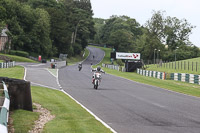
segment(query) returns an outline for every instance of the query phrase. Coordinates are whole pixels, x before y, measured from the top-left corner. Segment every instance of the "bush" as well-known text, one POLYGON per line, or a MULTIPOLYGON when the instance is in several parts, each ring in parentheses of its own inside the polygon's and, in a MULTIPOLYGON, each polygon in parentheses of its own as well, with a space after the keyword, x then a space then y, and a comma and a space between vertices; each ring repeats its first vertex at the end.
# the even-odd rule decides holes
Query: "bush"
POLYGON ((14 50, 10 50, 9 53, 11 55, 16 55, 16 51, 14 50))
POLYGON ((81 45, 75 44, 73 48, 74 48, 74 52, 75 56, 76 54, 80 55, 82 50, 82 49, 81 45))
POLYGON ((9 54, 14 55, 25 57, 29 57, 29 53, 24 51, 20 51, 10 50, 9 54))
POLYGON ((121 61, 123 60, 117 60, 116 62, 119 66, 123 66, 125 64, 121 61))

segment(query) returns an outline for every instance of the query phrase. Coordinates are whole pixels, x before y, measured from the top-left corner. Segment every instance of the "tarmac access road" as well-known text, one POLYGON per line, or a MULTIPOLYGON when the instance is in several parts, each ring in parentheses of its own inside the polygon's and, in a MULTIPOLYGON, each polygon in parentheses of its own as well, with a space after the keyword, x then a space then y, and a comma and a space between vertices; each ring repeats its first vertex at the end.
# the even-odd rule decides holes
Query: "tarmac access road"
MULTIPOLYGON (((26 71, 25 72, 25 80, 30 81, 31 83, 31 85, 41 86, 50 88, 55 89, 60 89, 60 87, 57 81, 57 77, 49 72, 48 69, 49 67, 50 69, 50 62, 46 63, 29 63, 21 62, 17 62, 16 65, 20 65, 24 67, 25 67, 26 71)), ((61 64, 63 64, 62 62, 61 64)))
POLYGON ((97 90, 93 89, 92 80, 91 66, 91 62, 95 64, 102 60, 104 55, 103 51, 97 48, 92 47, 88 47, 90 54, 87 60, 83 61, 83 67, 81 71, 78 71, 78 64, 76 65, 66 67, 59 70, 59 81, 63 89, 74 98, 79 102, 86 107, 116 131, 119 133, 200 133, 200 98, 185 95, 169 91, 164 89, 143 84, 107 74, 102 74, 102 80, 101 84, 97 90), (96 57, 93 59, 93 55, 96 57))

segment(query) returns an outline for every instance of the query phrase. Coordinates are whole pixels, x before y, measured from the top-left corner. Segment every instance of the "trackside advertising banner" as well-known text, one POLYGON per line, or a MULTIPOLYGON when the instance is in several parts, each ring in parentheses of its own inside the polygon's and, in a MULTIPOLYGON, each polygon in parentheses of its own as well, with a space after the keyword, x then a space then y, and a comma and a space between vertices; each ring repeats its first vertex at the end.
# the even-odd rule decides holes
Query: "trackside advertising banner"
POLYGON ((140 53, 126 53, 116 52, 116 59, 129 59, 140 60, 140 53))

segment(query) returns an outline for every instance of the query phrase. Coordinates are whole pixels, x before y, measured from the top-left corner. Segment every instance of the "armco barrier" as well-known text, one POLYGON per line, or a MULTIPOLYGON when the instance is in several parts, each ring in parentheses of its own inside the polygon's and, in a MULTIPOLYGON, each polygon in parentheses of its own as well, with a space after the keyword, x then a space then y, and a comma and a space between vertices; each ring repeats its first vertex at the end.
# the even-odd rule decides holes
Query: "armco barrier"
MULTIPOLYGON (((169 77, 170 75, 170 77, 166 79, 172 80, 186 82, 200 85, 200 75, 191 74, 179 73, 170 73, 169 77)), ((137 69, 137 73, 141 75, 152 77, 165 80, 166 78, 166 73, 164 72, 149 71, 147 70, 137 69)))
POLYGON ((107 68, 116 70, 120 71, 125 72, 125 69, 123 67, 121 71, 120 69, 120 66, 116 65, 104 64, 102 62, 102 67, 106 67, 107 68))
POLYGON ((165 73, 163 72, 149 71, 147 70, 137 69, 137 73, 141 75, 152 77, 165 80, 166 78, 165 73))
POLYGON ((3 63, 5 62, 0 63, 0 68, 8 68, 16 66, 15 65, 15 61, 11 62, 3 63))
POLYGON ((0 113, 0 129, 1 133, 8 133, 7 126, 9 113, 10 99, 9 98, 8 91, 7 87, 3 81, 3 85, 5 97, 3 105, 1 108, 0 113))

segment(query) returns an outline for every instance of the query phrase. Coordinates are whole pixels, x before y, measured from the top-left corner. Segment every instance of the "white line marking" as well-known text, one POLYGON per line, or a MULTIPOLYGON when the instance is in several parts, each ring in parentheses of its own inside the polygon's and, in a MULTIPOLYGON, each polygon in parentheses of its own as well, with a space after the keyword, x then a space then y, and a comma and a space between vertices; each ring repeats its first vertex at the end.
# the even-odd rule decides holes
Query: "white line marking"
MULTIPOLYGON (((50 74, 56 78, 58 77, 58 74, 54 75, 47 67, 46 69, 50 74)), ((58 69, 57 68, 57 70, 58 70, 58 69)))
POLYGON ((59 74, 58 75, 59 69, 57 69, 57 78, 56 79, 57 83, 61 90, 62 88, 62 87, 59 82, 58 76, 59 74))
POLYGON ((26 75, 27 71, 26 67, 23 66, 21 67, 24 67, 24 78, 23 78, 26 82, 26 75))
POLYGON ((83 108, 93 116, 96 117, 94 118, 103 124, 103 125, 109 129, 114 133, 118 133, 108 125, 102 120, 98 117, 92 112, 79 102, 66 92, 62 89, 61 91, 65 94, 67 95, 72 99, 83 108))

